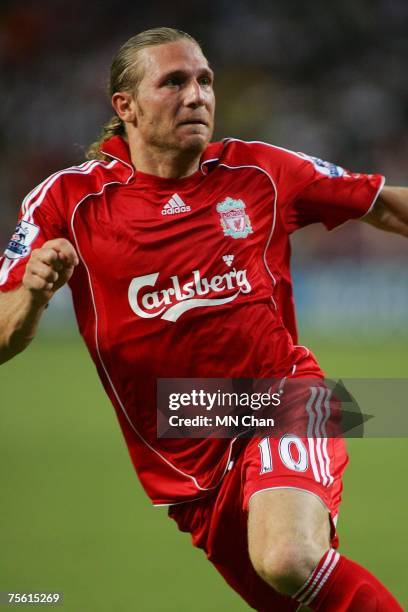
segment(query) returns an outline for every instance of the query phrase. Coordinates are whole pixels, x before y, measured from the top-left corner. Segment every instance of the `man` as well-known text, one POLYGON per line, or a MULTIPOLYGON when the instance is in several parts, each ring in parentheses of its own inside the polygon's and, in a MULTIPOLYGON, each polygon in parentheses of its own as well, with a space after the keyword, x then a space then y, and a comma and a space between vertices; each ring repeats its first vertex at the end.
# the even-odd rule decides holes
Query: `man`
POLYGON ((230 585, 256 610, 295 610, 307 605, 313 610, 402 610, 394 598, 369 572, 336 552, 335 524, 341 495, 341 479, 347 459, 342 439, 331 439, 321 446, 317 425, 309 438, 293 437, 296 453, 282 453, 282 440, 268 438, 244 440, 156 438, 156 382, 158 378, 283 378, 310 377, 317 382, 296 402, 306 411, 329 403, 319 366, 308 349, 297 345, 290 276, 288 235, 297 228, 321 220, 329 229, 356 217, 385 230, 408 235, 408 190, 383 186, 382 176, 352 174, 334 165, 262 143, 247 143, 232 139, 211 145, 215 106, 213 74, 197 42, 185 33, 161 27, 133 37, 118 51, 111 69, 111 98, 116 115, 106 127, 102 138, 90 148, 90 162, 53 174, 29 194, 22 204, 18 235, 25 234, 23 249, 11 239, 0 268, 0 362, 6 361, 25 348, 34 336, 42 313, 55 292, 69 281, 79 327, 117 413, 138 477, 155 504, 166 504, 181 530, 189 531, 230 585))

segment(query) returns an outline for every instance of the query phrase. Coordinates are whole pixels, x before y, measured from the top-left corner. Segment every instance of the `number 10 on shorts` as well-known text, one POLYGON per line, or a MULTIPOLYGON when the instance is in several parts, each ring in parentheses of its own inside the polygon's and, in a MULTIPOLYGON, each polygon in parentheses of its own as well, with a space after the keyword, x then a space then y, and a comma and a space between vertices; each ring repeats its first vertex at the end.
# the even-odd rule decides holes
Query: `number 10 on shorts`
MULTIPOLYGON (((303 472, 307 470, 309 463, 308 452, 301 438, 293 434, 286 434, 280 438, 277 446, 279 458, 284 466, 293 471, 299 472, 303 472)), ((262 439, 258 445, 260 452, 261 469, 259 474, 264 474, 273 471, 273 461, 271 445, 271 438, 267 437, 262 439)))

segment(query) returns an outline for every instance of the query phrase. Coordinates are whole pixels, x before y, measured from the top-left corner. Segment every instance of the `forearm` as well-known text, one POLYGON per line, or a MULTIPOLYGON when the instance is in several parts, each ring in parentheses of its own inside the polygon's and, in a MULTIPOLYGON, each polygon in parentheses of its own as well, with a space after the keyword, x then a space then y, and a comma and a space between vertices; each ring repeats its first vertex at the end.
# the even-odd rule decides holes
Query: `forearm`
POLYGON ((0 293, 0 364, 8 360, 26 348, 34 337, 43 311, 55 292, 68 282, 79 262, 75 249, 70 242, 63 238, 58 238, 45 242, 41 248, 33 250, 26 266, 21 287, 14 291, 0 293))
POLYGON ((408 238, 408 188, 402 187, 393 187, 385 186, 382 190, 373 208, 362 220, 382 230, 399 234, 408 238))
POLYGON ((22 285, 19 289, 5 293, 0 293, 0 364, 4 363, 25 349, 34 337, 36 333, 40 319, 43 313, 47 303, 46 299, 39 299, 22 285))

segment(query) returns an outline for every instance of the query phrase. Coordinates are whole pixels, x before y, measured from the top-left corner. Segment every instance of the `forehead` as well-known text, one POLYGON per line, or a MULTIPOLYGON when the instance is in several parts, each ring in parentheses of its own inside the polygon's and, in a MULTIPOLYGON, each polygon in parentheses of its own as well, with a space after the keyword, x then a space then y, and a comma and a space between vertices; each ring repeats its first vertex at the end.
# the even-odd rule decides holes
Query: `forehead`
POLYGON ((163 74, 178 71, 182 71, 195 73, 204 70, 209 70, 208 62, 201 50, 196 44, 188 40, 180 40, 174 42, 148 47, 140 51, 139 57, 143 65, 144 77, 151 78, 156 78, 163 74))

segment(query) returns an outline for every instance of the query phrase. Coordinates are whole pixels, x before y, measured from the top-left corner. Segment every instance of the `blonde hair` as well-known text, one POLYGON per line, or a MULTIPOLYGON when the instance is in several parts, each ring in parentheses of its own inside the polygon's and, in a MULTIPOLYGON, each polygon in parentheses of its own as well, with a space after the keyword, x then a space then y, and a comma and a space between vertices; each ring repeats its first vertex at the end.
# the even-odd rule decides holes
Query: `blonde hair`
MULTIPOLYGON (((199 43, 190 35, 180 30, 164 27, 160 27, 144 31, 132 37, 120 47, 113 59, 111 66, 108 93, 110 97, 115 93, 121 91, 134 91, 143 75, 138 59, 138 53, 145 48, 177 41, 181 39, 187 39, 200 47, 199 43)), ((86 159, 107 159, 101 151, 102 144, 114 135, 126 135, 125 126, 122 120, 115 113, 102 128, 99 138, 88 147, 86 154, 86 159)))

